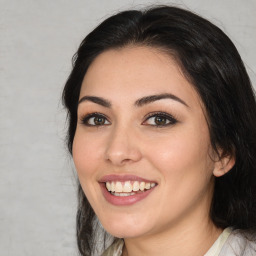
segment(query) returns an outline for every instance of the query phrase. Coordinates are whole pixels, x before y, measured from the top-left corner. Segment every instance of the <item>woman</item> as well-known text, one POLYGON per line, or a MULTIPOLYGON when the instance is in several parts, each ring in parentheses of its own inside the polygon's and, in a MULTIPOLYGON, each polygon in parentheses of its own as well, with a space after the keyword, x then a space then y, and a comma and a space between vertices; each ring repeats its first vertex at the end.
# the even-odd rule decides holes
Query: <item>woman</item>
POLYGON ((256 255, 255 243, 256 217, 255 189, 256 177, 256 105, 251 84, 241 59, 234 45, 222 31, 208 21, 188 11, 173 7, 162 6, 149 9, 145 11, 126 11, 113 16, 104 21, 83 40, 74 59, 74 67, 64 88, 63 99, 68 112, 69 120, 68 146, 74 160, 79 180, 78 194, 79 202, 77 217, 77 241, 81 255, 100 255, 99 246, 108 247, 102 255, 134 256, 139 255, 177 255, 181 256, 256 255), (107 232, 115 239, 107 243, 107 232))

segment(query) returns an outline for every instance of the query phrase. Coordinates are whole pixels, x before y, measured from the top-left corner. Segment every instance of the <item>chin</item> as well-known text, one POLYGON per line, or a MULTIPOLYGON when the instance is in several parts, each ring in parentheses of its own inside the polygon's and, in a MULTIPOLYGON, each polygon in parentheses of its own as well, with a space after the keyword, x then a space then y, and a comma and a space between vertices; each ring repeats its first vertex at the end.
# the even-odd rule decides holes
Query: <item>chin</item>
POLYGON ((106 230, 108 233, 115 237, 120 238, 132 238, 139 237, 145 234, 146 233, 141 230, 137 230, 139 229, 134 230, 132 229, 128 230, 123 227, 122 229, 111 228, 107 230, 106 228, 106 230))
POLYGON ((101 223, 105 230, 110 234, 115 237, 120 238, 132 238, 141 236, 149 232, 149 225, 144 225, 144 223, 140 223, 139 225, 135 223, 134 224, 134 219, 125 219, 124 221, 124 218, 118 220, 118 218, 113 218, 109 219, 106 219, 103 221, 101 223))

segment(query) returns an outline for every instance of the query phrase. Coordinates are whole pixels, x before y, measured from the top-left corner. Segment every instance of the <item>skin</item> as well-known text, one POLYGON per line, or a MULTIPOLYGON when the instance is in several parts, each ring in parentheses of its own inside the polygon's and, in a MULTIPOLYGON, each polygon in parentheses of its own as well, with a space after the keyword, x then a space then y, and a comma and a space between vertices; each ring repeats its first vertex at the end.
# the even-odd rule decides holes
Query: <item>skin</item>
MULTIPOLYGON (((90 66, 83 80, 80 95, 80 99, 85 96, 95 96, 104 98, 111 103, 112 107, 105 107, 90 101, 82 101, 78 107, 78 122, 73 145, 73 157, 81 185, 88 199, 100 221, 106 230, 114 236, 124 238, 126 244, 122 255, 143 256, 158 255, 187 256, 197 256, 205 254, 222 231, 214 226, 209 217, 210 203, 213 195, 214 175, 221 176, 233 166, 234 162, 229 159, 218 160, 211 147, 208 128, 201 100, 191 84, 185 78, 176 62, 169 56, 159 50, 147 47, 130 46, 125 48, 106 51, 99 55, 90 66), (146 198, 132 205, 126 206, 115 206, 106 201, 103 195, 98 182, 102 177, 111 174, 124 175, 122 174, 136 175, 148 180, 156 181, 158 185, 146 198), (169 93, 181 99, 185 104, 169 98, 159 100, 140 106, 133 105, 140 97, 169 93), (148 119, 147 114, 162 111, 177 119, 176 123, 160 127, 156 125, 154 117, 148 119), (86 115, 97 112, 106 116, 104 124, 99 126, 91 125, 86 125, 81 121, 86 115)), ((95 120, 91 118, 89 123, 93 125, 95 120)))

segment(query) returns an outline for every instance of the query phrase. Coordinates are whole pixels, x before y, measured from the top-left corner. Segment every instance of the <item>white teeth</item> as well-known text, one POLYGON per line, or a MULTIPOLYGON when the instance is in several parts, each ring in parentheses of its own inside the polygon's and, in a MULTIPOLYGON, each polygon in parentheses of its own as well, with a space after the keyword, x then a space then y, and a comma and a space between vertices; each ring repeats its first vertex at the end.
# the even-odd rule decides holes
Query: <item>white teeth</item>
POLYGON ((150 189, 151 185, 150 187, 150 183, 146 183, 145 186, 146 189, 150 189))
POLYGON ((136 192, 140 190, 141 191, 148 190, 156 186, 156 183, 152 183, 141 181, 143 182, 135 181, 134 182, 128 181, 123 182, 119 181, 115 181, 109 182, 110 181, 106 182, 106 187, 109 192, 112 192, 112 194, 119 194, 121 193, 123 195, 117 195, 120 196, 127 196, 133 194, 132 191, 136 192), (114 193, 115 192, 117 193, 114 193))
POLYGON ((126 196, 130 196, 136 194, 134 192, 130 193, 119 193, 113 192, 115 193, 111 193, 116 196, 122 196, 120 197, 126 196))
POLYGON ((123 192, 123 187, 121 182, 116 182, 115 188, 115 192, 120 192, 118 193, 123 192))
POLYGON ((140 189, 139 182, 137 181, 135 181, 133 185, 133 191, 138 191, 140 189))
POLYGON ((115 183, 113 182, 111 182, 111 191, 114 192, 115 192, 115 183))
POLYGON ((139 186, 141 191, 143 191, 145 188, 145 182, 141 182, 139 186))
POLYGON ((106 187, 108 191, 111 191, 111 186, 110 182, 106 182, 106 187))
POLYGON ((123 188, 123 192, 131 192, 133 189, 132 184, 128 181, 127 180, 124 184, 123 188))

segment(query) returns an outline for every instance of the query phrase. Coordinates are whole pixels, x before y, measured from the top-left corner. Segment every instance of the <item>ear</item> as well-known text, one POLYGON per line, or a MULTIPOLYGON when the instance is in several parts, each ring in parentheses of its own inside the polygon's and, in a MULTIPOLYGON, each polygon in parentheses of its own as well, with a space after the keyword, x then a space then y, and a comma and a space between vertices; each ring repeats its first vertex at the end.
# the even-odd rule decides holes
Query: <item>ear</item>
POLYGON ((221 158, 219 160, 215 162, 214 166, 213 175, 216 177, 220 177, 222 176, 232 169, 235 163, 235 157, 230 155, 226 155, 228 156, 219 157, 221 158))

